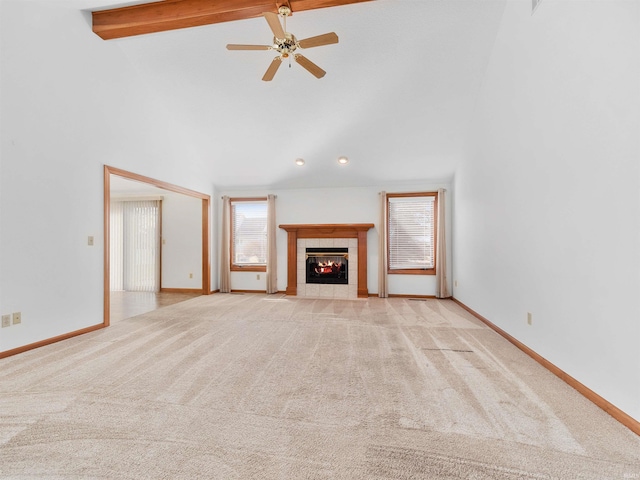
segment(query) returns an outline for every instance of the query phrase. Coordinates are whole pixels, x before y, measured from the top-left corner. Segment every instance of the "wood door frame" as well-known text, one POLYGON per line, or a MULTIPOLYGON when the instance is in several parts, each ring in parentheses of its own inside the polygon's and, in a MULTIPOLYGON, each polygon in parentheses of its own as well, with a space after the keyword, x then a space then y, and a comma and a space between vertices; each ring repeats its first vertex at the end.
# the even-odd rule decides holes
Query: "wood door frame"
POLYGON ((202 200, 202 294, 207 295, 211 293, 211 282, 210 247, 209 243, 211 196, 165 182, 110 166, 104 164, 104 236, 103 243, 104 247, 103 282, 104 305, 103 324, 106 327, 110 325, 110 205, 111 199, 110 176, 115 175, 130 180, 136 181, 169 191, 185 195, 202 200))

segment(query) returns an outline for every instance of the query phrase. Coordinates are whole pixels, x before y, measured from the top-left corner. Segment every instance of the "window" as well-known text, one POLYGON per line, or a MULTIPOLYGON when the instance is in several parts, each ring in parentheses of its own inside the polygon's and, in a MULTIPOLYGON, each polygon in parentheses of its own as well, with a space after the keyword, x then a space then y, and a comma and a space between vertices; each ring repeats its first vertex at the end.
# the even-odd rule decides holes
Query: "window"
POLYGON ((240 271, 266 271, 267 243, 267 202, 265 197, 255 199, 231 199, 231 229, 232 233, 231 250, 231 270, 240 271))
POLYGON ((435 262, 435 251, 437 199, 437 193, 417 193, 387 194, 388 204, 388 274, 415 274, 434 275, 436 267, 435 262))

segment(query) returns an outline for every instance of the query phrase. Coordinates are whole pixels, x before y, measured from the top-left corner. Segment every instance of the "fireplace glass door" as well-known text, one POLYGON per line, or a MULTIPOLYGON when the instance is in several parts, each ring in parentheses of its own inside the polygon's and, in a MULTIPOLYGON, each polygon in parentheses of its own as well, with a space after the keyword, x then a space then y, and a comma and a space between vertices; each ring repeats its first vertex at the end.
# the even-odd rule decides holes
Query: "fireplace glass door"
POLYGON ((306 248, 306 283, 321 284, 348 284, 348 248, 306 248))

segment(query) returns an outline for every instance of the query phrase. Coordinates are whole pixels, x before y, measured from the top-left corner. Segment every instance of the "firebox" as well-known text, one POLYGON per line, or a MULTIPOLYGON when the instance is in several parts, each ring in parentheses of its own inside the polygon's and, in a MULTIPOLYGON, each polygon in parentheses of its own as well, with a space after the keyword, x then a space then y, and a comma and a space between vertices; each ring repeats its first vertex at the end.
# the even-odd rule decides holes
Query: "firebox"
POLYGON ((348 284, 348 248, 306 248, 306 283, 323 284, 348 284))

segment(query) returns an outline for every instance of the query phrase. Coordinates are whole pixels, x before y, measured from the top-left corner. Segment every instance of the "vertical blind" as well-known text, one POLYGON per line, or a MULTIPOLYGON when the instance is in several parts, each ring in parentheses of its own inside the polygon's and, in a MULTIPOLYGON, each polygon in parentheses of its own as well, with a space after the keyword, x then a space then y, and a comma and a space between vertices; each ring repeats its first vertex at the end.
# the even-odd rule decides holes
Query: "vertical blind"
POLYGON ((124 291, 123 283, 124 251, 124 224, 123 220, 124 216, 124 202, 118 201, 113 201, 110 206, 110 291, 124 291))
POLYGON ((235 265, 266 265, 267 257, 267 203, 264 201, 240 201, 231 203, 232 231, 232 246, 233 252, 232 263, 235 265))
POLYGON ((111 269, 110 286, 112 290, 158 292, 160 287, 160 201, 152 200, 134 201, 112 202, 111 207, 110 241, 111 269))
POLYGON ((388 197, 388 258, 390 270, 413 269, 431 269, 435 268, 434 240, 435 236, 435 213, 434 209, 435 201, 435 196, 414 196, 410 197, 388 197))

